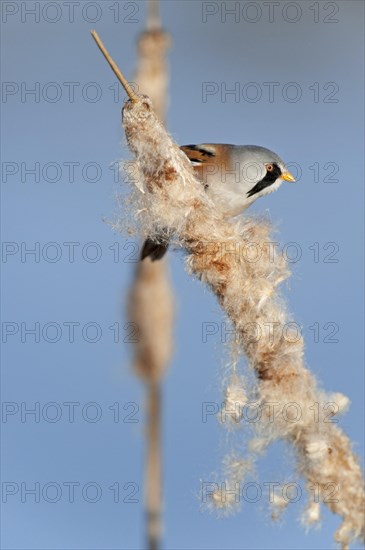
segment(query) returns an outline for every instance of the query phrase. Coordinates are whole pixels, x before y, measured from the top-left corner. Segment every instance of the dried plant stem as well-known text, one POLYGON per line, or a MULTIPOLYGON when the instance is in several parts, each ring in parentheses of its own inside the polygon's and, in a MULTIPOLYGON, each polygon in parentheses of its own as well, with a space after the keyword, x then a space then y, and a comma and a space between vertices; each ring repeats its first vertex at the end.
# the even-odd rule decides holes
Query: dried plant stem
POLYGON ((161 24, 159 10, 159 1, 157 0, 149 0, 148 5, 148 10, 147 27, 148 31, 160 30, 161 28, 161 24))
POLYGON ((159 381, 152 381, 147 384, 147 397, 148 401, 147 416, 147 437, 148 445, 146 457, 146 502, 147 524, 147 542, 149 550, 158 550, 161 534, 161 450, 161 431, 160 427, 161 421, 161 389, 159 381))
POLYGON ((115 74, 122 85, 128 96, 131 101, 135 102, 139 101, 138 95, 134 92, 132 88, 108 52, 97 32, 94 29, 91 34, 99 48, 103 54, 106 60, 115 74))

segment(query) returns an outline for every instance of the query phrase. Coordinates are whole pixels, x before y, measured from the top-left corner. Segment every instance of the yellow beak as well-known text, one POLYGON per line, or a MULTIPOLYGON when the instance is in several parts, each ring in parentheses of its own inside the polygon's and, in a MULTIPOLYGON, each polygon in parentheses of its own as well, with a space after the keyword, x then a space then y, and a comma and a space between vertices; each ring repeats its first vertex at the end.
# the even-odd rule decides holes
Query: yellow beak
POLYGON ((296 181, 292 174, 288 171, 281 174, 281 179, 286 180, 284 181, 294 182, 296 181))

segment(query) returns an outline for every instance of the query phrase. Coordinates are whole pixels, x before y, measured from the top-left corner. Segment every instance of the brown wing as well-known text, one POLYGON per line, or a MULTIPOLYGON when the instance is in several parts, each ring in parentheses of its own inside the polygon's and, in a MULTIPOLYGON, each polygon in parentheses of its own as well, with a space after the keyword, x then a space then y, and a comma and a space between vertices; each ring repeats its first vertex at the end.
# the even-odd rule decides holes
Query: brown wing
POLYGON ((201 144, 199 145, 186 145, 179 147, 186 155, 194 166, 194 170, 195 174, 200 180, 204 181, 206 178, 206 168, 204 171, 203 165, 207 166, 209 164, 216 164, 216 156, 215 147, 212 145, 201 144))
POLYGON ((186 145, 179 147, 188 157, 192 162, 200 163, 205 162, 211 158, 215 156, 215 149, 211 144, 211 146, 203 144, 201 145, 186 145))
POLYGON ((211 177, 220 170, 231 170, 232 166, 230 155, 232 146, 228 144, 201 144, 197 145, 186 145, 179 147, 187 156, 193 165, 194 167, 195 175, 204 183, 206 183, 209 176, 211 177))

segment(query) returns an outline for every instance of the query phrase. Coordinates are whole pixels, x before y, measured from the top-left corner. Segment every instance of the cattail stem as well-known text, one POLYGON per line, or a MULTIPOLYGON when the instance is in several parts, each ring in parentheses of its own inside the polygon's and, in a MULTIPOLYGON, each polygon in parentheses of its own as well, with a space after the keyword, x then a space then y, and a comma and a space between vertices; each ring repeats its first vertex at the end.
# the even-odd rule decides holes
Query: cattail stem
POLYGON ((94 29, 91 34, 100 50, 103 54, 106 60, 115 74, 122 85, 130 100, 135 103, 139 101, 138 95, 134 92, 132 88, 108 52, 98 34, 94 29))
POLYGON ((155 31, 160 29, 161 27, 161 23, 159 11, 159 4, 158 0, 149 0, 148 5, 148 9, 147 30, 150 31, 155 31))
POLYGON ((161 531, 161 447, 160 440, 161 436, 160 429, 161 395, 160 381, 153 381, 148 383, 147 392, 148 405, 147 416, 147 437, 146 484, 146 503, 147 523, 146 527, 147 547, 150 550, 157 550, 159 546, 161 531))

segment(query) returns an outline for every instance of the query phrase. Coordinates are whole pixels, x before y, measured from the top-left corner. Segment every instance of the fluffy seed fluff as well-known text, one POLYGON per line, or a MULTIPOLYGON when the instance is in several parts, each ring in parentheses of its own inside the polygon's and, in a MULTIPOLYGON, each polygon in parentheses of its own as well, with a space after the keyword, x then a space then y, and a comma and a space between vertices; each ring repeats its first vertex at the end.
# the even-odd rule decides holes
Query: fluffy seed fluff
MULTIPOLYGON (((278 287, 290 274, 283 255, 271 256, 267 244, 272 241, 270 224, 245 217, 239 221, 228 221, 221 218, 205 195, 201 185, 195 178, 188 159, 170 137, 153 112, 151 101, 142 95, 137 103, 127 102, 123 110, 123 123, 129 147, 135 158, 134 170, 143 192, 135 190, 133 204, 142 233, 151 235, 162 229, 174 239, 176 245, 184 248, 188 251, 187 263, 188 269, 210 287, 239 334, 242 350, 257 376, 256 394, 262 408, 271 403, 277 404, 273 421, 263 414, 255 449, 264 449, 265 436, 269 442, 276 438, 284 440, 294 447, 298 473, 306 479, 308 486, 315 484, 321 495, 325 495, 329 483, 337 487, 337 498, 323 501, 331 510, 342 517, 342 524, 335 534, 335 540, 345 549, 353 540, 364 537, 364 494, 362 473, 357 459, 352 451, 350 440, 337 425, 328 421, 328 411, 324 415, 322 404, 338 398, 338 411, 343 410, 347 403, 343 396, 326 396, 318 389, 314 377, 303 365, 303 338, 286 339, 282 329, 290 320, 278 287), (270 323, 274 327, 269 336, 265 333, 259 338, 252 338, 246 327, 253 323, 263 327, 270 323), (254 242, 260 253, 255 261, 248 261, 245 251, 254 242), (234 254, 228 252, 234 244, 239 252, 234 254), (313 414, 314 404, 318 404, 318 415, 313 414)), ((311 506, 306 521, 307 526, 315 520, 317 507, 311 506)))

